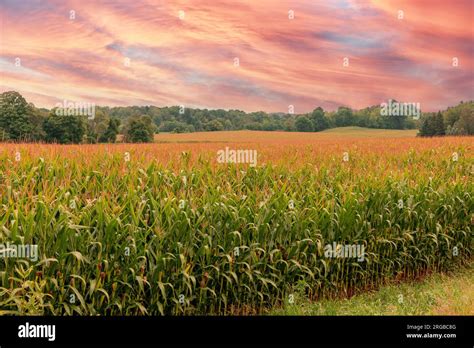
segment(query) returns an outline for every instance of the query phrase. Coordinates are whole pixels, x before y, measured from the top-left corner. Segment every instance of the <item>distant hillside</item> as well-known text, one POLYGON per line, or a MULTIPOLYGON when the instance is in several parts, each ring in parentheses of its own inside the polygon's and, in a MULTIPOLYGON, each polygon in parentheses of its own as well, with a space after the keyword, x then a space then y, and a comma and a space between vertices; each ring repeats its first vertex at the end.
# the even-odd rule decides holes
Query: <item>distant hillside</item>
POLYGON ((401 130, 391 129, 376 129, 352 126, 350 127, 342 127, 325 130, 321 134, 338 136, 359 137, 385 137, 389 138, 406 137, 416 137, 418 130, 414 129, 401 130))
POLYGON ((310 113, 304 114, 267 113, 262 111, 249 113, 239 110, 217 110, 182 108, 178 106, 161 108, 153 106, 129 107, 98 108, 101 112, 123 121, 131 117, 145 115, 149 116, 157 127, 159 132, 172 132, 181 133, 205 131, 241 130, 286 131, 315 132, 336 127, 353 126, 382 129, 416 129, 419 122, 410 117, 403 116, 389 117, 381 115, 380 106, 374 106, 359 110, 355 110, 345 107, 341 107, 335 112, 326 111, 319 107, 310 113))
POLYGON ((262 131, 251 131, 247 130, 233 131, 200 132, 188 133, 162 133, 156 134, 154 140, 159 143, 232 143, 269 142, 273 143, 277 141, 296 143, 305 142, 311 142, 318 139, 353 138, 415 138, 418 130, 395 130, 373 129, 358 127, 342 127, 327 130, 320 132, 292 132, 276 131, 272 132, 262 131))
MULTIPOLYGON (((206 131, 241 130, 285 131, 316 132, 334 128, 351 126, 378 129, 419 129, 424 120, 432 118, 435 113, 425 113, 420 111, 420 117, 402 116, 384 116, 380 106, 372 106, 357 111, 346 107, 341 107, 336 111, 326 111, 319 107, 315 109, 310 113, 304 114, 268 113, 262 111, 249 113, 239 110, 215 110, 186 108, 178 107, 133 106, 131 107, 97 108, 111 117, 117 118, 123 121, 133 116, 147 115, 152 119, 159 132, 172 132, 181 133, 206 131)), ((473 134, 468 125, 474 123, 470 121, 474 112, 474 101, 468 101, 449 108, 441 113, 445 123, 439 126, 444 129, 444 133, 451 134, 473 134)), ((441 134, 426 134, 430 135, 443 135, 441 134)))

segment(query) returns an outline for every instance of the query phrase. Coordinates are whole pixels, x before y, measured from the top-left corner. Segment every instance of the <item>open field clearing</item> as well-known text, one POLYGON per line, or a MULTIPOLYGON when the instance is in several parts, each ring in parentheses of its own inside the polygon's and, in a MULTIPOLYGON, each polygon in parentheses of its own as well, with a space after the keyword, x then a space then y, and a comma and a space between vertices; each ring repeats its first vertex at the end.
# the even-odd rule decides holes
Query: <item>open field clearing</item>
POLYGON ((428 272, 449 271, 472 262, 474 210, 474 173, 473 138, 457 137, 421 139, 410 136, 383 138, 292 133, 234 132, 232 133, 159 134, 156 140, 170 143, 142 144, 84 145, 2 144, 0 148, 0 243, 38 245, 38 259, 6 257, 0 258, 0 314, 116 315, 165 314, 245 314, 264 313, 270 308, 280 306, 296 293, 313 300, 336 296, 348 296, 392 282, 414 279, 428 272), (226 148, 256 150, 258 157, 255 167, 247 164, 219 163, 217 153, 226 148))
POLYGON ((183 142, 273 142, 278 141, 299 143, 316 141, 326 139, 326 140, 342 138, 402 138, 407 137, 411 138, 416 136, 418 130, 397 130, 375 129, 356 127, 341 127, 315 133, 313 132, 283 132, 247 131, 231 131, 209 132, 181 133, 182 134, 170 133, 162 133, 155 135, 155 142, 174 142, 178 143, 183 142))

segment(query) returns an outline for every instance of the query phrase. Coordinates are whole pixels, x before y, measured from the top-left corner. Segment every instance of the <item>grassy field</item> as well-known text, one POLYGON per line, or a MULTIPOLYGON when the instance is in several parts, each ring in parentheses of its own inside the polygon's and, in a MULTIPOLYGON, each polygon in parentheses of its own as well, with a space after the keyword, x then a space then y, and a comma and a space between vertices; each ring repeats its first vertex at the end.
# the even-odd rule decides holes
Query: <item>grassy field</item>
POLYGON ((474 315, 474 268, 472 264, 468 267, 461 269, 449 274, 442 273, 429 275, 424 278, 409 282, 387 285, 378 290, 357 295, 351 298, 333 299, 325 299, 320 301, 310 302, 303 296, 295 294, 292 304, 288 303, 282 308, 272 310, 268 314, 275 315, 474 315))
POLYGON ((474 207, 474 162, 472 137, 422 139, 414 137, 411 131, 376 136, 370 131, 347 129, 320 134, 259 132, 160 134, 156 144, 75 145, 66 146, 39 144, 3 144, 0 148, 0 243, 38 245, 39 260, 14 257, 0 257, 0 314, 97 315, 122 315, 243 314, 265 313, 271 308, 278 308, 294 294, 314 300, 337 296, 348 296, 396 281, 415 279, 429 272, 449 272, 472 262, 474 207), (256 151, 258 158, 255 167, 245 163, 220 163, 218 153, 226 148, 256 151))
POLYGON ((155 136, 155 142, 174 142, 178 143, 195 142, 238 142, 273 142, 277 141, 296 142, 308 142, 326 139, 346 138, 403 138, 407 137, 411 138, 416 136, 418 130, 393 130, 373 129, 357 127, 339 127, 316 133, 310 132, 275 132, 253 131, 230 131, 208 132, 183 133, 179 134, 173 133, 160 133, 155 136))

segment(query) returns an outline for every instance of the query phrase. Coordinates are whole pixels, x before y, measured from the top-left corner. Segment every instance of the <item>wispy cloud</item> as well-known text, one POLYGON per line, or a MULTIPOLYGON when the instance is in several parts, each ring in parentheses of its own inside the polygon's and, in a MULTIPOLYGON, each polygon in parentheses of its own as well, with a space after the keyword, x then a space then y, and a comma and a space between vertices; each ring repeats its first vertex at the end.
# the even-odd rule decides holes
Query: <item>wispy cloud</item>
POLYGON ((15 89, 39 106, 51 108, 56 100, 89 99, 97 104, 118 105, 146 104, 163 105, 182 105, 213 108, 236 108, 246 110, 286 111, 289 105, 294 105, 296 112, 308 112, 318 105, 331 109, 343 104, 358 108, 379 103, 389 98, 420 102, 425 110, 436 110, 463 100, 474 99, 473 4, 472 0, 458 0, 450 2, 397 0, 289 1, 174 0, 109 1, 67 0, 20 1, 3 0, 0 5, 1 26, 0 35, 0 90, 15 89), (343 59, 348 58, 349 66, 343 66, 343 59), (20 58, 21 66, 15 65, 15 58, 20 58), (454 57, 460 63, 453 67, 454 57))

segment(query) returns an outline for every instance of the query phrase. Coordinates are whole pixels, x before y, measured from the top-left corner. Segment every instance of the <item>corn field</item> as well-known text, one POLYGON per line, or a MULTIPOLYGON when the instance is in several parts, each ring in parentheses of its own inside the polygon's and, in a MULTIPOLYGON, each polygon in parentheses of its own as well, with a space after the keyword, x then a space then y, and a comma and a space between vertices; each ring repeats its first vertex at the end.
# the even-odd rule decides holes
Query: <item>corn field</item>
POLYGON ((472 138, 414 139, 323 140, 302 142, 254 141, 226 144, 222 143, 65 146, 36 144, 0 144, 0 243, 38 245, 39 258, 35 260, 7 257, 0 258, 0 314, 31 315, 120 315, 261 314, 271 307, 284 305, 297 289, 311 299, 352 294, 380 286, 389 281, 415 279, 428 272, 448 271, 472 261, 474 214, 474 163, 472 138), (257 166, 216 163, 216 151, 226 146, 257 149, 259 156, 257 166), (334 242, 343 245, 364 245, 365 259, 362 263, 354 258, 327 258, 324 247, 334 242))

